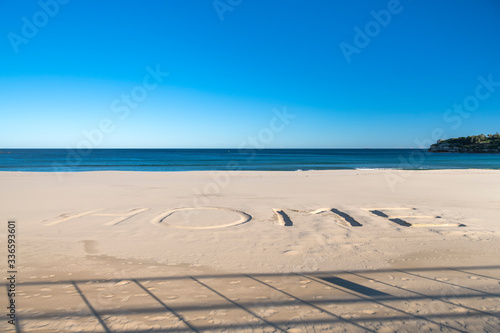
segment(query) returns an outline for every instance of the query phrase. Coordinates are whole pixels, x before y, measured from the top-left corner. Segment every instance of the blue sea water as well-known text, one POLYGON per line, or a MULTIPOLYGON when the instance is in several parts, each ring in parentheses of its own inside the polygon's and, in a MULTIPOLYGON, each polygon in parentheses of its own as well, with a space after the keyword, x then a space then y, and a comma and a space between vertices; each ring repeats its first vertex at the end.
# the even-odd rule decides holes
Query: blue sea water
POLYGON ((500 169, 500 154, 429 153, 425 150, 415 149, 263 149, 259 150, 217 149, 104 149, 82 150, 54 149, 2 149, 0 153, 0 171, 21 171, 54 172, 112 170, 135 171, 184 171, 207 170, 280 170, 284 171, 307 170, 360 169, 407 169, 411 170, 428 169, 500 169))

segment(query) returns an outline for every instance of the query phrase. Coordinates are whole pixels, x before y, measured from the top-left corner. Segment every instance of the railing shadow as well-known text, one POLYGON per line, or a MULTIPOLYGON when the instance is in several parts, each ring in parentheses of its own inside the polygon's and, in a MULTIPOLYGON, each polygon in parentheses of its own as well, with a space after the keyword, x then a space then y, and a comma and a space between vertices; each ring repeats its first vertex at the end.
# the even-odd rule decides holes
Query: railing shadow
MULTIPOLYGON (((390 269, 343 271, 328 271, 309 273, 205 274, 200 275, 115 279, 40 281, 19 282, 18 286, 44 287, 58 285, 68 285, 74 288, 89 311, 85 312, 78 311, 39 311, 32 313, 19 313, 18 324, 20 332, 24 321, 57 320, 63 317, 94 317, 100 325, 102 332, 126 332, 126 330, 113 330, 107 321, 110 316, 128 315, 132 314, 143 316, 164 313, 172 314, 184 327, 171 327, 166 331, 185 332, 199 332, 209 330, 239 330, 244 328, 259 329, 267 328, 279 332, 286 332, 291 326, 342 325, 370 332, 378 331, 374 323, 413 321, 428 322, 450 331, 464 332, 463 327, 451 321, 456 320, 471 320, 475 318, 488 318, 499 324, 500 312, 476 307, 467 301, 487 298, 494 302, 500 302, 500 287, 492 291, 486 291, 456 282, 442 281, 422 274, 437 271, 441 276, 445 273, 476 275, 486 279, 499 280, 500 266, 475 266, 473 267, 429 267, 409 269, 390 269), (124 280, 131 281, 159 306, 142 306, 138 308, 98 308, 79 286, 83 284, 103 284, 116 283, 124 280), (210 293, 219 301, 209 303, 188 298, 188 302, 172 302, 145 285, 146 281, 185 283, 193 283, 210 293), (270 294, 279 294, 284 299, 274 300, 240 300, 230 296, 228 292, 235 289, 224 284, 224 279, 237 278, 255 282, 270 294), (211 311, 236 309, 256 321, 245 323, 223 323, 217 326, 197 323, 189 319, 189 313, 197 311, 207 313, 211 311), (373 277, 373 274, 402 274, 434 283, 438 293, 425 292, 373 277), (278 308, 285 312, 297 304, 318 314, 317 318, 291 318, 285 321, 282 317, 262 316, 255 308, 269 307, 278 308), (414 312, 402 306, 411 302, 424 302, 431 301, 463 309, 467 314, 445 311, 422 314, 414 312), (367 303, 383 309, 390 315, 372 317, 368 316, 345 317, 338 309, 367 303), (323 290, 325 294, 323 298, 314 298, 304 290, 294 286, 300 280, 306 278, 319 290, 323 290), (444 292, 439 288, 443 285, 449 287, 450 292, 444 292)), ((165 328, 158 330, 153 328, 143 332, 166 332, 165 328)))

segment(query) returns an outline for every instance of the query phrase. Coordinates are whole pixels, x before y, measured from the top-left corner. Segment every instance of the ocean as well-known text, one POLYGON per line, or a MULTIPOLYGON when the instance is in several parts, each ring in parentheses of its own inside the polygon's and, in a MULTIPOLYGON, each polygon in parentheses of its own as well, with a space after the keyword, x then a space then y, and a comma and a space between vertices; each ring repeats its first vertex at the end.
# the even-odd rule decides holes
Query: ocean
POLYGON ((260 149, 256 150, 248 149, 241 150, 235 149, 104 149, 82 150, 58 149, 1 149, 0 154, 0 171, 68 172, 73 171, 93 171, 106 170, 129 171, 189 171, 212 170, 269 170, 280 171, 358 169, 395 169, 418 170, 447 169, 500 169, 500 154, 430 153, 422 149, 260 149))

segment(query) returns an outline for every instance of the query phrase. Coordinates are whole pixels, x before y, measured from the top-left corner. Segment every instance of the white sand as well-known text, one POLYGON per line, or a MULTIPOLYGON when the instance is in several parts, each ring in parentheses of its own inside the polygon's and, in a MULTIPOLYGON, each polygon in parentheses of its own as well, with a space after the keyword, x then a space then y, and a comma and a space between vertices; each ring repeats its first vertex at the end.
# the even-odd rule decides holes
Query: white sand
MULTIPOLYGON (((500 172, 484 170, 426 171, 376 171, 243 172, 195 172, 173 173, 122 172, 46 173, 0 172, 0 220, 16 219, 18 242, 18 313, 23 331, 79 331, 90 332, 176 329, 180 331, 203 330, 310 331, 433 331, 500 331, 500 325, 500 172), (393 179, 401 180, 394 187, 393 179)), ((1 248, 5 250, 6 232, 6 227, 0 233, 1 248)), ((3 287, 0 293, 2 309, 7 299, 3 287)), ((0 330, 11 330, 5 319, 0 325, 0 330)))

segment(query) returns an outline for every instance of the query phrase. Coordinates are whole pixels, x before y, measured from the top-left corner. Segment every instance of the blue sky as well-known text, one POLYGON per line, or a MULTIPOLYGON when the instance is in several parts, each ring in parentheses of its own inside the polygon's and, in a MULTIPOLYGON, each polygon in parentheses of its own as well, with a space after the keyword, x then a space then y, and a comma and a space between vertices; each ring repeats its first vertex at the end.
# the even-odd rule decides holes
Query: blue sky
POLYGON ((0 1, 0 148, 74 148, 87 140, 96 148, 121 147, 186 148, 237 147, 268 130, 276 110, 285 110, 295 117, 263 143, 268 148, 386 148, 417 147, 419 142, 430 142, 438 138, 500 132, 500 2, 493 0, 334 1, 204 0, 134 1, 58 0, 24 1, 0 1), (168 74, 155 81, 150 70, 168 74), (125 95, 131 96, 133 105, 122 102, 125 95))

